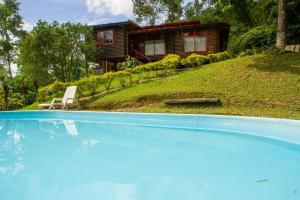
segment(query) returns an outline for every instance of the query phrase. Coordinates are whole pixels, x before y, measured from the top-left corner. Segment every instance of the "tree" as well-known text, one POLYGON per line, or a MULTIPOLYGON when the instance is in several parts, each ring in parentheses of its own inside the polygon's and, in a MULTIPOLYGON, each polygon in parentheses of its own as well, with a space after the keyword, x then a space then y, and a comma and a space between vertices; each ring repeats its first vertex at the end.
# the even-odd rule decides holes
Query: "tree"
POLYGON ((286 32, 285 34, 286 26, 286 0, 279 0, 278 9, 278 21, 277 32, 276 43, 276 47, 280 49, 284 49, 285 48, 286 38, 286 32))
POLYGON ((94 39, 93 28, 86 25, 67 23, 60 24, 56 22, 50 23, 39 21, 32 31, 22 38, 20 45, 20 53, 18 62, 22 73, 26 74, 35 84, 37 89, 40 85, 44 85, 55 80, 63 82, 67 82, 79 79, 84 73, 88 73, 89 62, 94 62, 97 49, 94 39))
POLYGON ((161 0, 133 0, 133 12, 136 17, 137 22, 141 23, 143 22, 147 24, 152 26, 162 19, 165 11, 165 7, 161 0))
POLYGON ((21 35, 22 18, 19 14, 19 4, 17 0, 4 0, 3 3, 0 3, 0 60, 3 64, 8 70, 10 76, 12 79, 12 74, 11 65, 14 61, 16 54, 17 39, 21 35))
POLYGON ((166 22, 176 22, 180 21, 181 18, 183 14, 183 10, 182 3, 183 5, 183 0, 162 0, 163 7, 165 8, 165 13, 167 13, 167 18, 166 22))
POLYGON ((51 45, 54 39, 51 28, 49 27, 47 23, 43 22, 38 22, 37 26, 29 33, 22 37, 19 47, 18 64, 20 68, 21 74, 25 75, 31 81, 35 88, 36 96, 40 85, 45 85, 49 83, 54 79, 50 72, 50 67, 53 62, 53 56, 51 50, 51 45))

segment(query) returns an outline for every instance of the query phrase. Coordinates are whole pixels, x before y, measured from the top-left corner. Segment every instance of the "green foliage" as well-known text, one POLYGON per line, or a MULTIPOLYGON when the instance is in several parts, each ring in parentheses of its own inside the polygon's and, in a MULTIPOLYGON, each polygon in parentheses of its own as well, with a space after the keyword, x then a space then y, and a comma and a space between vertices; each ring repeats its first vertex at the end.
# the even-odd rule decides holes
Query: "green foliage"
POLYGON ((142 23, 140 22, 145 22, 150 25, 154 25, 165 18, 167 23, 168 22, 174 22, 179 21, 181 17, 183 14, 183 9, 182 5, 184 1, 182 0, 175 0, 177 1, 171 0, 133 0, 133 12, 136 17, 136 21, 142 23))
POLYGON ((58 81, 55 81, 54 83, 45 87, 39 89, 38 96, 38 101, 41 102, 45 101, 50 100, 53 98, 56 98, 64 95, 64 92, 68 86, 68 84, 67 83, 63 83, 58 81))
POLYGON ((120 69, 122 70, 130 68, 133 68, 138 65, 138 61, 134 58, 129 56, 127 56, 125 61, 121 63, 118 63, 118 67, 119 65, 118 69, 120 70, 120 69))
POLYGON ((88 73, 89 62, 94 61, 97 51, 94 39, 93 30, 90 26, 72 23, 65 23, 61 24, 54 22, 50 24, 46 22, 39 21, 32 31, 24 36, 22 39, 19 47, 20 51, 18 62, 21 67, 21 73, 24 74, 32 80, 32 82, 39 82, 40 85, 45 85, 54 80, 58 80, 62 82, 67 82, 77 80, 85 73, 88 73))
POLYGON ((105 88, 107 92, 109 92, 111 85, 112 82, 115 77, 114 73, 112 72, 108 72, 106 73, 102 76, 103 80, 103 82, 104 88, 105 88))
POLYGON ((91 77, 86 77, 82 78, 79 80, 78 81, 69 83, 69 85, 76 85, 78 90, 78 96, 79 98, 82 97, 85 91, 88 91, 90 96, 94 97, 98 88, 102 83, 103 85, 103 78, 100 76, 89 76, 91 77))
POLYGON ((247 32, 239 37, 233 45, 232 45, 230 50, 235 54, 244 51, 249 50, 247 49, 267 48, 273 45, 274 45, 276 37, 276 32, 274 28, 272 27, 267 27, 263 26, 265 27, 258 27, 251 29, 247 32))
POLYGON ((139 73, 150 72, 155 71, 172 69, 175 70, 180 64, 180 60, 181 60, 180 56, 179 56, 175 54, 170 54, 166 56, 161 60, 156 62, 149 63, 142 65, 136 66, 138 67, 133 68, 133 73, 139 73))
POLYGON ((183 62, 182 60, 182 64, 185 64, 190 67, 200 66, 208 63, 209 59, 207 56, 205 56, 193 53, 194 54, 189 55, 183 62))
POLYGON ((18 93, 11 93, 8 97, 8 98, 7 106, 4 98, 0 98, 0 110, 13 110, 23 107, 25 104, 25 100, 22 94, 18 93))
POLYGON ((130 72, 126 71, 117 71, 119 72, 115 72, 114 75, 115 77, 119 82, 122 88, 125 88, 127 84, 130 85, 132 84, 132 74, 130 72))
POLYGON ((208 56, 207 56, 209 59, 209 63, 213 63, 226 60, 232 58, 232 56, 229 52, 225 51, 226 52, 221 52, 214 54, 208 54, 208 56))
POLYGON ((10 78, 12 78, 11 64, 14 62, 17 55, 17 47, 19 39, 23 32, 21 31, 22 19, 22 18, 19 13, 19 7, 20 3, 16 0, 5 0, 1 2, 0 3, 0 66, 2 65, 6 67, 8 71, 10 78))

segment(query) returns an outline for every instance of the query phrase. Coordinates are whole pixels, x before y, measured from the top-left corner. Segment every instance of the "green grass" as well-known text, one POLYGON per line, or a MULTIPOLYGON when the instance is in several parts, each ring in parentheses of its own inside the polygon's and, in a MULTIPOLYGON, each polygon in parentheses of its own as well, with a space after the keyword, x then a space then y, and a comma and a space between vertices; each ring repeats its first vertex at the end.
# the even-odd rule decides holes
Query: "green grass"
POLYGON ((26 106, 20 109, 22 111, 34 110, 38 110, 39 108, 38 107, 38 103, 37 102, 31 105, 26 106))
POLYGON ((84 109, 95 110, 113 110, 124 111, 157 112, 194 113, 227 114, 287 118, 300 119, 300 54, 292 53, 287 53, 283 54, 262 54, 232 59, 225 61, 199 67, 171 76, 143 83, 94 99, 86 104, 84 109), (192 106, 164 106, 163 100, 169 98, 185 98, 187 97, 219 97, 222 102, 222 106, 209 107, 205 106, 198 107, 192 106))

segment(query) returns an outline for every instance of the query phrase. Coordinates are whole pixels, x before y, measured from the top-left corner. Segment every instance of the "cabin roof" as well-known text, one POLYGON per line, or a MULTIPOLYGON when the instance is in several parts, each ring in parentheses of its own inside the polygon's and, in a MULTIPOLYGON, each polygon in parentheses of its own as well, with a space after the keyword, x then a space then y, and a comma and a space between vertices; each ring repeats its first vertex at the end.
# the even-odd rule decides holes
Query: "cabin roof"
POLYGON ((136 30, 143 29, 140 26, 133 22, 129 20, 128 21, 124 21, 120 22, 111 23, 95 25, 92 27, 96 30, 115 28, 121 28, 129 30, 136 30))
POLYGON ((125 29, 131 31, 128 33, 132 34, 147 33, 160 31, 165 30, 175 30, 182 29, 203 28, 220 28, 229 29, 229 24, 225 23, 202 24, 199 20, 182 22, 170 23, 152 26, 147 26, 141 27, 135 23, 129 20, 127 21, 112 23, 105 24, 95 25, 92 27, 96 30, 109 29, 120 28, 125 29))
POLYGON ((199 20, 195 20, 193 21, 180 22, 172 23, 167 23, 159 25, 151 26, 146 26, 141 29, 146 30, 159 29, 166 28, 172 28, 181 27, 179 26, 183 27, 190 26, 198 24, 201 24, 199 20))
POLYGON ((147 26, 142 28, 142 29, 131 31, 130 34, 148 33, 152 32, 156 32, 170 30, 183 30, 181 29, 187 30, 195 28, 216 28, 229 29, 229 24, 225 23, 221 23, 205 24, 201 24, 200 21, 193 21, 189 22, 181 22, 169 24, 164 24, 156 26, 147 26))

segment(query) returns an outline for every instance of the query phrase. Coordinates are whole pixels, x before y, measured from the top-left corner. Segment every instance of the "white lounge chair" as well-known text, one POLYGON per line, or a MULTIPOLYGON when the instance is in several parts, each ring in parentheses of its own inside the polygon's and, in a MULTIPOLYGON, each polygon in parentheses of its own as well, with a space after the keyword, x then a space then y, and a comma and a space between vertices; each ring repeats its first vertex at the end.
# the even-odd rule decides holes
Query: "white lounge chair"
POLYGON ((39 107, 43 108, 54 109, 59 108, 63 109, 67 109, 68 107, 74 103, 76 91, 77 90, 77 86, 71 86, 66 89, 66 90, 63 98, 54 98, 50 104, 39 104, 39 107))

